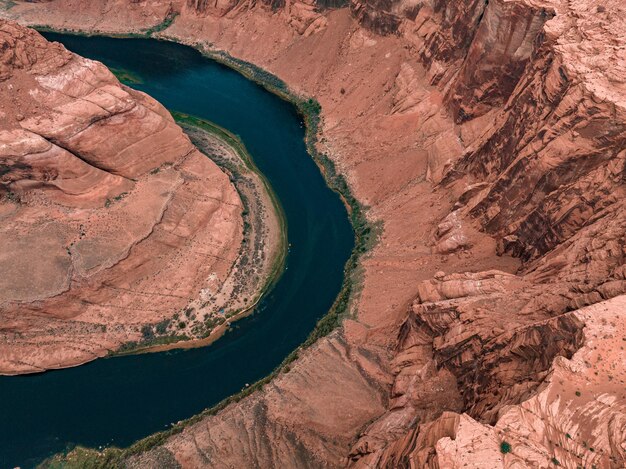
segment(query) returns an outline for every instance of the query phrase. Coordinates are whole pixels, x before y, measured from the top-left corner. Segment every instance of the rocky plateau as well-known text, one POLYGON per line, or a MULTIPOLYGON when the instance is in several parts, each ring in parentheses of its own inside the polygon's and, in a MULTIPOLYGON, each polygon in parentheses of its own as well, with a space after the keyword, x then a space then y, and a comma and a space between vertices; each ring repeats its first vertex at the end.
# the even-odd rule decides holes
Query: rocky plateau
POLYGON ((104 65, 71 54, 59 44, 50 44, 36 32, 2 20, 0 24, 0 214, 1 264, 0 295, 0 373, 16 374, 77 365, 117 350, 122 344, 142 339, 141 327, 169 320, 207 287, 207 278, 214 278, 213 283, 224 282, 237 256, 242 235, 241 202, 227 175, 194 147, 164 108, 147 95, 121 85, 104 65))
MULTIPOLYGON (((52 0, 35 2, 6 2, 0 15, 24 24, 108 34, 144 32, 211 50, 222 50, 273 72, 297 92, 318 98, 324 112, 319 148, 333 158, 373 220, 384 223, 378 244, 363 261, 363 284, 342 327, 304 351, 293 365, 258 392, 188 427, 156 447, 123 461, 126 467, 234 467, 589 468, 626 467, 626 192, 626 5, 620 0, 592 3, 587 0, 354 0, 344 2, 157 0, 52 0)), ((118 260, 140 234, 125 233, 119 251, 88 249, 103 256, 89 261, 81 255, 80 222, 109 196, 129 192, 104 213, 128 216, 133 198, 160 211, 159 197, 141 196, 142 186, 165 185, 177 197, 188 170, 221 181, 219 200, 238 201, 223 176, 211 166, 196 168, 193 148, 152 99, 117 85, 106 70, 67 52, 10 23, 3 23, 0 78, 3 119, 2 158, 11 162, 1 179, 13 196, 3 202, 3 236, 17 247, 3 250, 2 256, 34 256, 41 265, 41 275, 22 283, 24 261, 4 260, 16 270, 0 282, 3 299, 12 295, 1 325, 5 339, 20 330, 41 338, 41 324, 61 321, 58 304, 81 306, 68 315, 88 340, 111 347, 113 330, 97 333, 100 316, 114 316, 114 308, 105 308, 111 284, 123 292, 141 262, 118 260), (99 126, 114 125, 120 113, 157 140, 160 132, 172 132, 171 147, 149 158, 119 158, 140 151, 129 137, 124 146, 99 154, 92 149, 102 136, 86 123, 114 113, 99 126), (68 99, 65 69, 79 67, 84 77, 68 99), (173 169, 142 179, 146 170, 170 161, 173 169), (45 242, 61 238, 70 252, 56 252, 45 242), (34 229, 44 208, 46 233, 34 229), (51 160, 57 173, 72 177, 50 177, 51 160)), ((38 349, 7 345, 0 353, 5 367, 30 366, 38 349)), ((236 241, 237 213, 214 201, 205 210, 224 219, 224 232, 236 241)), ((184 273, 195 276, 198 266, 186 266, 184 273)), ((219 246, 232 254, 237 243, 219 246)))

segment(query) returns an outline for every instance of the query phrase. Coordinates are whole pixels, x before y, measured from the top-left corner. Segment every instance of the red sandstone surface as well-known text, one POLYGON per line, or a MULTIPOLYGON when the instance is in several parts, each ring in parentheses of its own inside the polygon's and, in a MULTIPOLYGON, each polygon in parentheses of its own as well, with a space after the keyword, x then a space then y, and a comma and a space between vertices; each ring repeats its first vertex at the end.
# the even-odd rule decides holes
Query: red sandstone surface
POLYGON ((626 466, 625 298, 626 58, 626 8, 620 0, 595 4, 580 0, 352 1, 347 9, 327 10, 333 4, 296 2, 108 1, 53 0, 42 5, 19 2, 3 14, 24 22, 93 31, 124 32, 148 29, 177 13, 174 23, 160 34, 195 45, 224 50, 276 73, 296 91, 316 96, 322 104, 324 121, 320 145, 346 174, 357 197, 370 208, 369 217, 385 223, 380 242, 363 262, 364 286, 342 328, 303 352, 289 370, 249 397, 169 438, 164 444, 127 461, 135 467, 427 467, 436 468, 553 467, 620 468, 626 466))
POLYGON ((104 65, 71 54, 60 45, 47 43, 37 32, 0 20, 0 220, 0 264, 3 274, 0 278, 0 373, 15 374, 76 365, 116 350, 121 344, 142 338, 141 326, 169 319, 197 297, 209 276, 225 279, 238 252, 241 238, 241 203, 227 176, 194 147, 162 106, 142 93, 123 87, 104 65))

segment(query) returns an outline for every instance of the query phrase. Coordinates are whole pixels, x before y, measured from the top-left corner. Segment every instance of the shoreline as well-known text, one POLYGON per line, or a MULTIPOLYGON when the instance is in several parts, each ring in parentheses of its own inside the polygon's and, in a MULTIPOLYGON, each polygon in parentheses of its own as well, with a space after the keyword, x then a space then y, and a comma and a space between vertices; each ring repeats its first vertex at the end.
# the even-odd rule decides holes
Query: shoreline
MULTIPOLYGON (((227 175, 231 177, 232 183, 241 198, 241 191, 234 180, 245 177, 244 172, 249 172, 248 176, 258 179, 259 190, 265 193, 260 195, 257 205, 264 209, 265 218, 269 220, 270 229, 266 236, 269 246, 266 258, 270 261, 264 263, 265 270, 257 288, 253 285, 254 296, 250 304, 241 305, 222 323, 208 331, 208 335, 197 337, 185 335, 185 330, 178 334, 157 336, 152 339, 153 343, 148 342, 125 342, 118 350, 109 349, 108 353, 74 364, 22 373, 0 373, 0 376, 31 376, 83 366, 96 360, 124 356, 198 348, 210 345, 223 336, 233 323, 252 314, 265 295, 280 278, 284 272, 285 262, 288 250, 287 233, 287 222, 280 202, 266 177, 256 166, 252 157, 239 137, 213 122, 175 111, 167 110, 188 137, 190 130, 206 134, 209 139, 214 139, 222 144, 221 152, 230 152, 240 164, 230 162, 224 163, 216 153, 212 157, 207 154, 210 150, 197 145, 192 138, 195 147, 206 157, 210 159, 227 175)), ((243 242, 242 247, 222 287, 232 278, 234 269, 242 256, 248 243, 243 242)), ((143 325, 154 326, 154 322, 143 325)), ((248 238, 244 232, 244 241, 248 238)), ((236 279, 232 282, 237 286, 236 279)))
POLYGON ((373 222, 367 219, 367 207, 355 198, 345 176, 337 170, 335 163, 328 155, 318 150, 316 146, 321 135, 322 108, 317 100, 293 92, 283 80, 270 72, 254 64, 232 56, 224 50, 207 48, 203 43, 183 40, 174 36, 165 35, 166 29, 155 34, 142 32, 117 33, 100 31, 95 32, 78 29, 58 28, 40 24, 32 24, 27 26, 39 32, 47 32, 86 37, 106 37, 118 39, 143 39, 169 42, 193 48, 206 58, 214 61, 239 73, 262 88, 294 106, 299 115, 303 118, 305 130, 305 142, 307 151, 318 167, 329 188, 338 194, 348 213, 349 219, 355 234, 355 247, 344 268, 344 284, 333 305, 327 314, 321 318, 307 340, 278 366, 275 373, 294 360, 288 358, 300 349, 309 347, 320 337, 327 335, 340 324, 339 315, 344 313, 350 305, 349 299, 353 293, 348 277, 357 271, 359 258, 374 248, 382 231, 382 221, 378 220, 373 222))
MULTIPOLYGON (((319 151, 316 146, 321 133, 321 105, 313 98, 306 98, 291 91, 283 81, 271 73, 253 64, 233 57, 223 50, 209 50, 201 43, 192 43, 162 34, 155 36, 135 33, 119 34, 101 32, 97 33, 63 28, 57 29, 44 25, 28 25, 38 31, 90 37, 97 36, 124 39, 152 39, 180 44, 195 49, 204 57, 217 62, 239 73, 271 93, 293 105, 303 119, 305 127, 305 142, 307 151, 316 164, 329 188, 338 194, 344 205, 355 235, 355 244, 351 255, 344 267, 344 278, 341 289, 329 311, 320 319, 305 341, 295 349, 269 374, 249 386, 196 414, 173 425, 169 429, 151 434, 125 448, 109 447, 100 450, 78 446, 71 451, 73 456, 106 467, 118 463, 124 458, 146 451, 163 442, 170 436, 178 433, 207 416, 214 415, 229 405, 238 402, 261 389, 279 374, 290 371, 289 365, 298 358, 300 352, 308 348, 322 338, 337 330, 344 318, 350 315, 349 309, 363 286, 358 271, 360 258, 371 250, 378 242, 379 235, 382 230, 382 222, 370 222, 366 215, 367 208, 354 197, 345 176, 337 170, 335 163, 328 155, 319 151)), ((52 456, 42 463, 58 462, 62 455, 52 456)))
MULTIPOLYGON (((251 285, 255 296, 251 303, 244 306, 222 323, 213 328, 206 337, 182 338, 174 342, 142 346, 129 350, 116 351, 107 356, 110 357, 188 349, 208 346, 223 336, 233 323, 252 314, 265 295, 280 278, 284 272, 285 262, 288 250, 287 221, 281 204, 267 179, 256 166, 244 143, 235 135, 213 122, 176 111, 170 111, 176 122, 191 139, 195 146, 204 154, 219 166, 221 170, 230 175, 234 185, 243 201, 250 198, 250 194, 244 195, 245 189, 239 186, 240 179, 247 176, 244 172, 249 172, 250 179, 257 178, 259 183, 251 192, 258 197, 256 210, 244 208, 253 214, 252 218, 265 218, 264 226, 272 228, 265 237, 268 244, 264 276, 260 280, 259 285, 251 285), (231 150, 234 157, 240 161, 245 168, 242 172, 241 166, 222 160, 215 154, 210 156, 211 149, 192 137, 191 132, 199 132, 209 139, 213 138, 223 144, 223 152, 231 150), (261 215, 259 208, 272 207, 271 211, 261 215)), ((242 249, 233 268, 234 271, 238 262, 245 253, 246 248, 253 248, 245 232, 243 238, 249 242, 242 243, 242 249)), ((233 273, 232 270, 224 284, 231 280, 233 273)))

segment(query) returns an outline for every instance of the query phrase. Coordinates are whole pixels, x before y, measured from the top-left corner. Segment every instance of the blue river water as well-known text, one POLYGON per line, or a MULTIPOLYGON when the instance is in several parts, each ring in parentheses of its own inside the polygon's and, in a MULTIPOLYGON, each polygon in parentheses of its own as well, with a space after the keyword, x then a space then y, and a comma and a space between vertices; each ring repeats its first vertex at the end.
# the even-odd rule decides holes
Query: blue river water
POLYGON ((328 311, 341 288, 344 266, 354 246, 354 235, 345 209, 338 195, 329 189, 305 147, 303 123, 295 108, 232 70, 205 58, 193 48, 154 40, 70 36, 48 33, 46 38, 63 43, 69 49, 83 56, 101 61, 111 68, 124 69, 141 78, 141 83, 131 85, 153 96, 168 108, 210 120, 240 136, 260 169, 268 179, 283 206, 288 226, 288 240, 291 245, 284 274, 262 301, 254 314, 242 320, 220 340, 206 348, 101 359, 79 367, 33 375, 0 378, 0 468, 18 466, 31 467, 50 455, 78 444, 96 447, 103 445, 126 446, 141 438, 200 412, 268 374, 293 350, 306 339, 318 320, 328 311))

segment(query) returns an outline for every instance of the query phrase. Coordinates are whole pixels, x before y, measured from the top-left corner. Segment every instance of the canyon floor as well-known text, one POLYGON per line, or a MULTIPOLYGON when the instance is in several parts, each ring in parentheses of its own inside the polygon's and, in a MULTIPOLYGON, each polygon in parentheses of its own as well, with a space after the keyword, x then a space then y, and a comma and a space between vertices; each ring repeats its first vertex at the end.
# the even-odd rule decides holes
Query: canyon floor
MULTIPOLYGON (((323 108, 323 121, 318 148, 334 160, 373 221, 383 221, 383 231, 376 247, 364 259, 362 287, 341 327, 303 352, 290 368, 252 395, 140 452, 115 452, 115 463, 127 467, 519 467, 618 468, 626 466, 625 360, 626 214, 624 210, 626 169, 626 12, 620 0, 594 5, 580 0, 552 1, 352 2, 347 8, 327 9, 325 4, 179 1, 104 1, 54 0, 42 3, 10 2, 1 15, 24 23, 103 34, 148 33, 211 50, 221 50, 273 72, 298 93, 317 97, 323 108)), ((90 453, 94 461, 112 461, 110 451, 90 453)), ((77 452, 62 461, 76 463, 77 452)))

